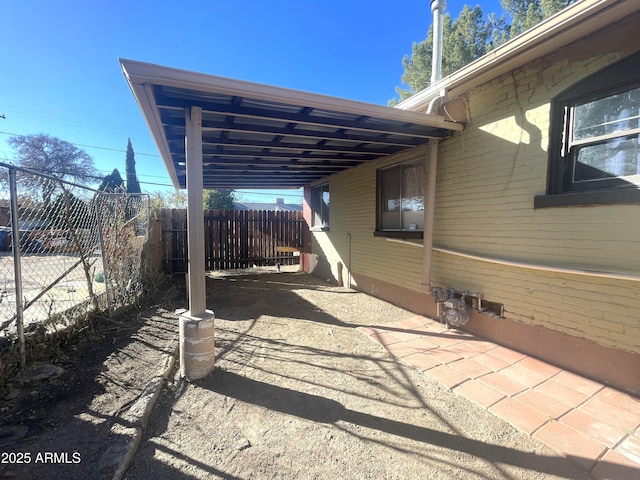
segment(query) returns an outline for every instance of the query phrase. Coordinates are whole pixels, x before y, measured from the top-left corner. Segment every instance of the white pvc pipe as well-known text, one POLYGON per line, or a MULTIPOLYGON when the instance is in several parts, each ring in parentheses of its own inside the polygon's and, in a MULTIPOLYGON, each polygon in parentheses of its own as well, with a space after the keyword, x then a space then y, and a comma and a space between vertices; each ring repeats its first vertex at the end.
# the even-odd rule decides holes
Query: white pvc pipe
MULTIPOLYGON (((640 281, 640 276, 638 275, 592 270, 561 267, 506 260, 493 257, 481 256, 469 254, 454 250, 437 247, 432 247, 432 250, 450 255, 486 262, 521 268, 530 269, 548 272, 563 273, 575 275, 580 275, 604 278, 616 279, 632 281, 640 281)), ((387 238, 387 241, 404 244, 417 247, 424 248, 425 245, 401 239, 387 238)))
POLYGON ((460 257, 514 267, 543 271, 547 272, 564 273, 574 275, 579 275, 604 278, 634 281, 640 281, 640 276, 638 275, 582 269, 552 266, 515 261, 507 260, 491 257, 473 255, 449 249, 434 247, 433 250, 443 253, 460 257))
POLYGON ((423 246, 425 245, 414 242, 409 241, 402 239, 390 238, 385 239, 390 242, 400 243, 422 248, 425 247, 423 246))

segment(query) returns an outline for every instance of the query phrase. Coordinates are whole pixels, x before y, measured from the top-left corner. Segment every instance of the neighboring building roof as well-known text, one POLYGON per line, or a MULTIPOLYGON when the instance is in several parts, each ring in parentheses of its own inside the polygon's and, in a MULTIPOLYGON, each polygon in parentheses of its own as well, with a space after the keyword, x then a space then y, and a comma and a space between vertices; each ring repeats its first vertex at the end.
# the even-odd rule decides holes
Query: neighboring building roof
POLYGON ((302 211, 303 208, 301 204, 270 203, 248 202, 234 202, 234 206, 236 210, 255 210, 278 211, 302 211))
POLYGON ((426 111, 431 101, 444 93, 450 100, 506 73, 523 66, 534 60, 550 54, 567 45, 599 31, 631 15, 640 12, 640 5, 637 1, 627 0, 580 0, 457 71, 451 74, 424 90, 399 103, 396 108, 413 111, 426 111))

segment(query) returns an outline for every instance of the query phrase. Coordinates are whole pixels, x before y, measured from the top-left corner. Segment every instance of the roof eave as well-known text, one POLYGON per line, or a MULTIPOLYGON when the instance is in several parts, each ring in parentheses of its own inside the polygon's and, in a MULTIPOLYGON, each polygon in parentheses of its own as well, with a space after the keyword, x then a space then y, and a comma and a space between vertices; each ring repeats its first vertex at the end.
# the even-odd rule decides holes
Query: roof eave
MULTIPOLYGON (((182 186, 171 151, 155 96, 156 86, 167 87, 192 91, 203 95, 212 94, 251 99, 284 105, 309 107, 316 110, 340 113, 395 122, 399 124, 414 124, 438 130, 437 138, 450 131, 462 131, 465 125, 446 120, 441 116, 395 109, 385 106, 366 103, 249 82, 124 59, 119 59, 122 70, 155 141, 176 190, 182 186)), ((197 97, 192 103, 198 105, 197 97)))
POLYGON ((121 66, 130 85, 153 84, 244 97, 287 104, 299 103, 314 108, 366 116, 372 116, 392 120, 412 122, 423 125, 455 131, 462 131, 464 126, 446 119, 442 116, 407 111, 401 113, 397 110, 386 106, 278 87, 163 66, 124 59, 120 59, 121 66))
POLYGON ((169 147, 158 111, 155 107, 155 103, 153 91, 149 83, 140 82, 132 76, 129 68, 134 67, 134 63, 125 61, 121 59, 120 61, 122 70, 150 131, 163 161, 172 183, 176 191, 181 188, 175 167, 173 163, 169 147))

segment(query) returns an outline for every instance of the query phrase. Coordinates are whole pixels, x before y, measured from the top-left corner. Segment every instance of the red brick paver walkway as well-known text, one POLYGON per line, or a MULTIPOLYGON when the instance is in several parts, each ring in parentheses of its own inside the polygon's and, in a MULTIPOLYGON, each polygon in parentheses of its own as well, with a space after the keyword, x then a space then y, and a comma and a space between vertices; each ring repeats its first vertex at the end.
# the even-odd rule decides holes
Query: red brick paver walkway
POLYGON ((508 422, 518 430, 539 440, 588 471, 595 480, 611 479, 623 480, 640 478, 640 399, 510 349, 500 346, 459 330, 448 330, 441 324, 425 317, 418 317, 387 326, 358 328, 397 358, 508 422))

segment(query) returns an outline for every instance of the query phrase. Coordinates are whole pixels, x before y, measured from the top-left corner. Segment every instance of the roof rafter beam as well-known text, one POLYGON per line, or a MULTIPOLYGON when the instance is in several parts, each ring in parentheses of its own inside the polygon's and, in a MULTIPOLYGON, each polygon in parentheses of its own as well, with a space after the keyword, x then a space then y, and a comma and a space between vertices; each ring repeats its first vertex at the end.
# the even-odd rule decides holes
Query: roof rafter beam
POLYGON ((287 161, 290 160, 307 160, 315 162, 352 160, 354 162, 358 162, 377 159, 379 155, 354 155, 342 154, 331 156, 305 153, 295 154, 284 154, 268 151, 264 152, 210 151, 203 150, 203 157, 210 158, 218 157, 225 158, 245 158, 278 159, 287 161))
MULTIPOLYGON (((356 160, 347 159, 333 160, 325 160, 318 162, 306 160, 290 159, 267 159, 263 157, 255 156, 248 156, 241 158, 239 157, 233 158, 211 155, 213 156, 203 156, 204 163, 208 165, 256 165, 260 164, 269 166, 284 167, 289 167, 300 166, 300 168, 316 168, 324 166, 329 166, 333 168, 349 168, 354 167, 360 164, 373 161, 372 159, 356 160)), ((185 164, 184 159, 176 156, 176 160, 178 164, 185 164)), ((177 169, 183 168, 182 165, 176 165, 177 169)))
MULTIPOLYGON (((359 144, 363 143, 404 148, 411 147, 426 143, 427 139, 440 139, 443 137, 435 136, 409 137, 405 139, 395 138, 393 140, 359 134, 350 134, 342 131, 338 132, 322 132, 318 131, 256 125, 229 125, 224 122, 215 122, 203 120, 203 136, 208 132, 228 131, 232 132, 288 136, 293 136, 310 139, 327 140, 337 140, 359 144)), ((175 119, 168 120, 163 118, 163 125, 177 130, 171 131, 175 135, 183 136, 184 125, 175 119)))
POLYGON ((307 170, 311 169, 315 170, 325 168, 336 168, 340 169, 349 168, 355 166, 356 164, 349 162, 336 162, 319 164, 297 163, 293 162, 285 165, 276 162, 268 163, 259 160, 251 159, 247 159, 247 160, 233 161, 234 162, 224 161, 225 162, 205 160, 203 165, 206 167, 221 166, 246 166, 259 165, 272 168, 280 168, 285 167, 293 169, 307 170))
MULTIPOLYGON (((171 98, 164 95, 155 97, 159 108, 186 108, 196 105, 203 109, 203 116, 210 113, 221 115, 231 115, 237 118, 276 120, 286 122, 291 122, 302 125, 321 127, 339 127, 347 129, 376 133, 391 133, 402 136, 428 138, 427 130, 440 129, 440 127, 412 124, 407 123, 400 125, 390 123, 386 125, 377 124, 369 125, 365 123, 370 117, 361 117, 366 120, 362 121, 334 118, 313 117, 309 113, 312 109, 303 108, 300 113, 277 111, 248 107, 232 104, 219 104, 211 102, 200 101, 196 102, 186 99, 171 98)), ((444 136, 444 130, 439 137, 444 136)))
POLYGON ((278 184, 302 186, 306 184, 326 176, 325 174, 314 175, 306 177, 299 175, 279 176, 273 172, 266 181, 264 178, 265 174, 262 173, 250 175, 249 173, 244 173, 240 174, 236 172, 232 172, 230 173, 221 175, 205 176, 203 179, 205 185, 212 184, 216 182, 249 182, 254 181, 257 185, 261 181, 278 184))
MULTIPOLYGON (((344 168, 349 168, 372 160, 338 159, 315 161, 317 160, 290 158, 292 159, 266 158, 258 156, 232 157, 228 157, 217 155, 206 155, 202 157, 204 165, 261 165, 286 168, 290 167, 309 168, 316 168, 326 166, 344 168)), ((179 161, 176 166, 177 169, 185 169, 187 164, 183 161, 179 161)))
POLYGON ((231 183, 228 182, 224 183, 220 183, 212 184, 208 189, 230 190, 253 189, 288 189, 292 189, 301 188, 303 185, 297 183, 293 184, 279 184, 273 183, 267 184, 255 182, 247 183, 243 183, 233 182, 231 183))
MULTIPOLYGON (((275 141, 246 140, 242 139, 230 139, 226 137, 220 139, 212 140, 203 139, 203 147, 206 148, 212 146, 229 146, 260 149, 258 148, 268 148, 272 150, 293 151, 298 151, 302 150, 312 152, 323 152, 353 154, 355 153, 380 156, 388 154, 388 151, 380 148, 374 149, 366 149, 366 144, 362 143, 352 148, 348 148, 326 145, 326 140, 313 144, 291 142, 275 141)), ((179 143, 183 144, 183 142, 168 141, 170 145, 174 143, 179 143)), ((228 135, 228 131, 223 133, 228 135)))
POLYGON ((210 162, 206 162, 206 163, 203 169, 204 172, 216 170, 215 171, 247 170, 246 169, 257 171, 295 171, 301 173, 307 171, 339 171, 344 168, 338 165, 325 164, 315 165, 301 165, 297 164, 287 165, 262 164, 259 162, 228 163, 210 162))
MULTIPOLYGON (((245 171, 241 172, 235 171, 217 171, 203 173, 203 178, 205 186, 210 181, 227 178, 239 181, 244 181, 252 179, 256 179, 266 181, 281 181, 285 180, 289 182, 295 182, 303 185, 308 182, 318 178, 322 178, 328 175, 326 172, 313 172, 309 173, 299 172, 272 172, 266 177, 264 171, 245 171)), ((184 178, 184 174, 178 173, 178 178, 184 178)))

